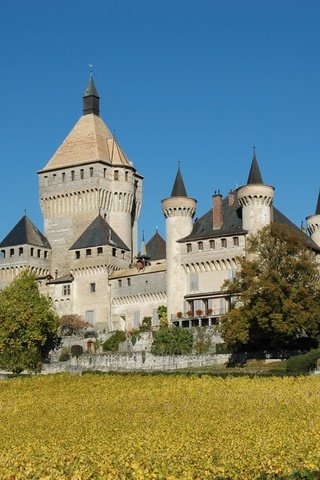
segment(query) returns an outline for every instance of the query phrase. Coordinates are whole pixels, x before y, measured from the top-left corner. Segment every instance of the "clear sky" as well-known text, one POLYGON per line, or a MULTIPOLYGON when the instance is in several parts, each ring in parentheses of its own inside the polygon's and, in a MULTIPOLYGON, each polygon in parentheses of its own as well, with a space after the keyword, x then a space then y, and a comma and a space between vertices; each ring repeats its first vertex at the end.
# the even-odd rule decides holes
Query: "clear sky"
POLYGON ((148 240, 158 225, 161 235, 165 235, 164 220, 161 211, 161 199, 170 195, 179 160, 188 194, 198 200, 197 217, 210 210, 213 191, 219 189, 224 196, 230 189, 246 183, 254 144, 264 181, 275 186, 275 205, 296 224, 314 212, 319 189, 320 171, 320 0, 19 0, 1 1, 0 31, 1 71, 0 134, 1 189, 0 240, 6 235, 27 210, 28 217, 43 231, 38 195, 37 172, 44 166, 77 121, 82 111, 82 95, 88 79, 88 64, 94 64, 94 79, 101 98, 101 115, 111 130, 115 129, 118 141, 136 168, 144 177, 144 202, 139 224, 148 240))

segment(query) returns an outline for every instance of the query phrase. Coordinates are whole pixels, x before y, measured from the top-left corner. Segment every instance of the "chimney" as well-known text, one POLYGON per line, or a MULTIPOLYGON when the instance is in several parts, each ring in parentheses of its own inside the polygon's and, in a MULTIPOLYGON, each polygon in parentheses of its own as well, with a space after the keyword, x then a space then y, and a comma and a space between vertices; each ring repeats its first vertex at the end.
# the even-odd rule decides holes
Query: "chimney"
POLYGON ((217 193, 215 190, 215 192, 212 198, 213 198, 213 229, 219 229, 221 228, 223 223, 222 204, 222 196, 219 189, 217 193))
POLYGON ((228 203, 230 207, 233 206, 235 198, 235 195, 233 191, 231 190, 230 189, 228 196, 228 203))

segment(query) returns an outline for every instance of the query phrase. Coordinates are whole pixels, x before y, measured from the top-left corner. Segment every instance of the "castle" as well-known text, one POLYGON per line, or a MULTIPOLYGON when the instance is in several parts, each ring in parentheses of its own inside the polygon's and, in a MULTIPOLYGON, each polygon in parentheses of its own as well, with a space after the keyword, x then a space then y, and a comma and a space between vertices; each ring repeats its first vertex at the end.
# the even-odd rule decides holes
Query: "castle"
MULTIPOLYGON (((40 201, 44 222, 43 235, 25 214, 0 244, 0 289, 5 287, 26 267, 36 274, 41 291, 50 296, 59 315, 79 314, 98 330, 111 331, 118 329, 137 329, 145 316, 152 317, 152 323, 155 327, 159 322, 157 310, 160 305, 167 305, 169 322, 182 327, 215 325, 228 307, 228 299, 221 288, 224 281, 233 277, 238 269, 237 258, 245 256, 247 237, 272 222, 289 224, 293 228, 298 228, 273 206, 274 187, 264 184, 254 150, 247 184, 230 192, 225 199, 218 191, 214 193, 210 210, 198 219, 193 220, 196 210, 196 200, 188 196, 179 166, 170 197, 162 201, 163 213, 166 219, 166 243, 158 232, 138 249, 138 221, 142 200, 142 177, 130 162, 117 141, 99 115, 99 95, 91 76, 83 97, 83 114, 64 141, 43 169, 38 172, 40 201)), ((315 214, 307 217, 307 229, 302 233, 307 243, 316 253, 320 253, 320 200, 319 196, 315 214)))

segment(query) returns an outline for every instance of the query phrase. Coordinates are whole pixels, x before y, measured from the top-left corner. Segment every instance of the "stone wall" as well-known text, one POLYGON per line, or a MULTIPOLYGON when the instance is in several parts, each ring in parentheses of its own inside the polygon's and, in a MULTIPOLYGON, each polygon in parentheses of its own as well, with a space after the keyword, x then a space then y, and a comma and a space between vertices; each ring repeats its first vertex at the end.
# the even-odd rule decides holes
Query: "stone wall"
POLYGON ((214 355, 207 354, 202 355, 157 356, 147 352, 135 352, 131 353, 102 354, 94 355, 84 355, 78 358, 73 358, 67 362, 61 362, 44 365, 43 374, 56 373, 62 371, 101 371, 106 372, 113 371, 117 372, 134 371, 173 371, 184 368, 218 365, 222 365, 228 361, 229 355, 224 354, 214 355))

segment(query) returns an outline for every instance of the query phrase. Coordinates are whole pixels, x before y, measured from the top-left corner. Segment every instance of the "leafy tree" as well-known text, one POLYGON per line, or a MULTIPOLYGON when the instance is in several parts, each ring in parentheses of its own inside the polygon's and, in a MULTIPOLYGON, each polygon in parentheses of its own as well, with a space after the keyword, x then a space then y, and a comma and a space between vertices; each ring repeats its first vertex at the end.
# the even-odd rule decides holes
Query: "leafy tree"
POLYGON ((83 329, 89 326, 90 324, 84 320, 82 316, 77 314, 68 314, 62 316, 59 321, 60 324, 61 334, 67 336, 76 334, 83 329))
POLYGON ((300 233, 285 225, 270 224, 248 240, 247 258, 239 259, 241 270, 235 279, 226 281, 224 287, 233 299, 238 298, 231 306, 231 310, 222 317, 221 333, 227 345, 236 349, 244 348, 248 349, 297 348, 300 340, 305 342, 306 337, 314 338, 320 335, 320 289, 319 274, 314 253, 306 247, 305 240, 300 233))
POLYGON ((164 326, 154 333, 153 338, 152 353, 159 355, 173 355, 188 354, 192 352, 193 342, 193 334, 189 329, 185 329, 177 327, 170 327, 164 326))
POLYGON ((34 275, 26 270, 20 275, 8 286, 0 292, 0 367, 18 373, 25 369, 32 371, 37 371, 41 370, 43 360, 47 358, 49 352, 59 344, 59 338, 58 334, 59 326, 58 317, 53 308, 50 299, 40 294, 36 280, 34 275))
POLYGON ((167 307, 163 305, 162 305, 158 307, 157 311, 159 320, 160 320, 160 326, 163 327, 168 326, 167 311, 167 307))
POLYGON ((119 347, 120 343, 124 342, 126 339, 126 335, 124 331, 118 330, 107 339, 103 344, 102 347, 103 351, 117 351, 119 347))

